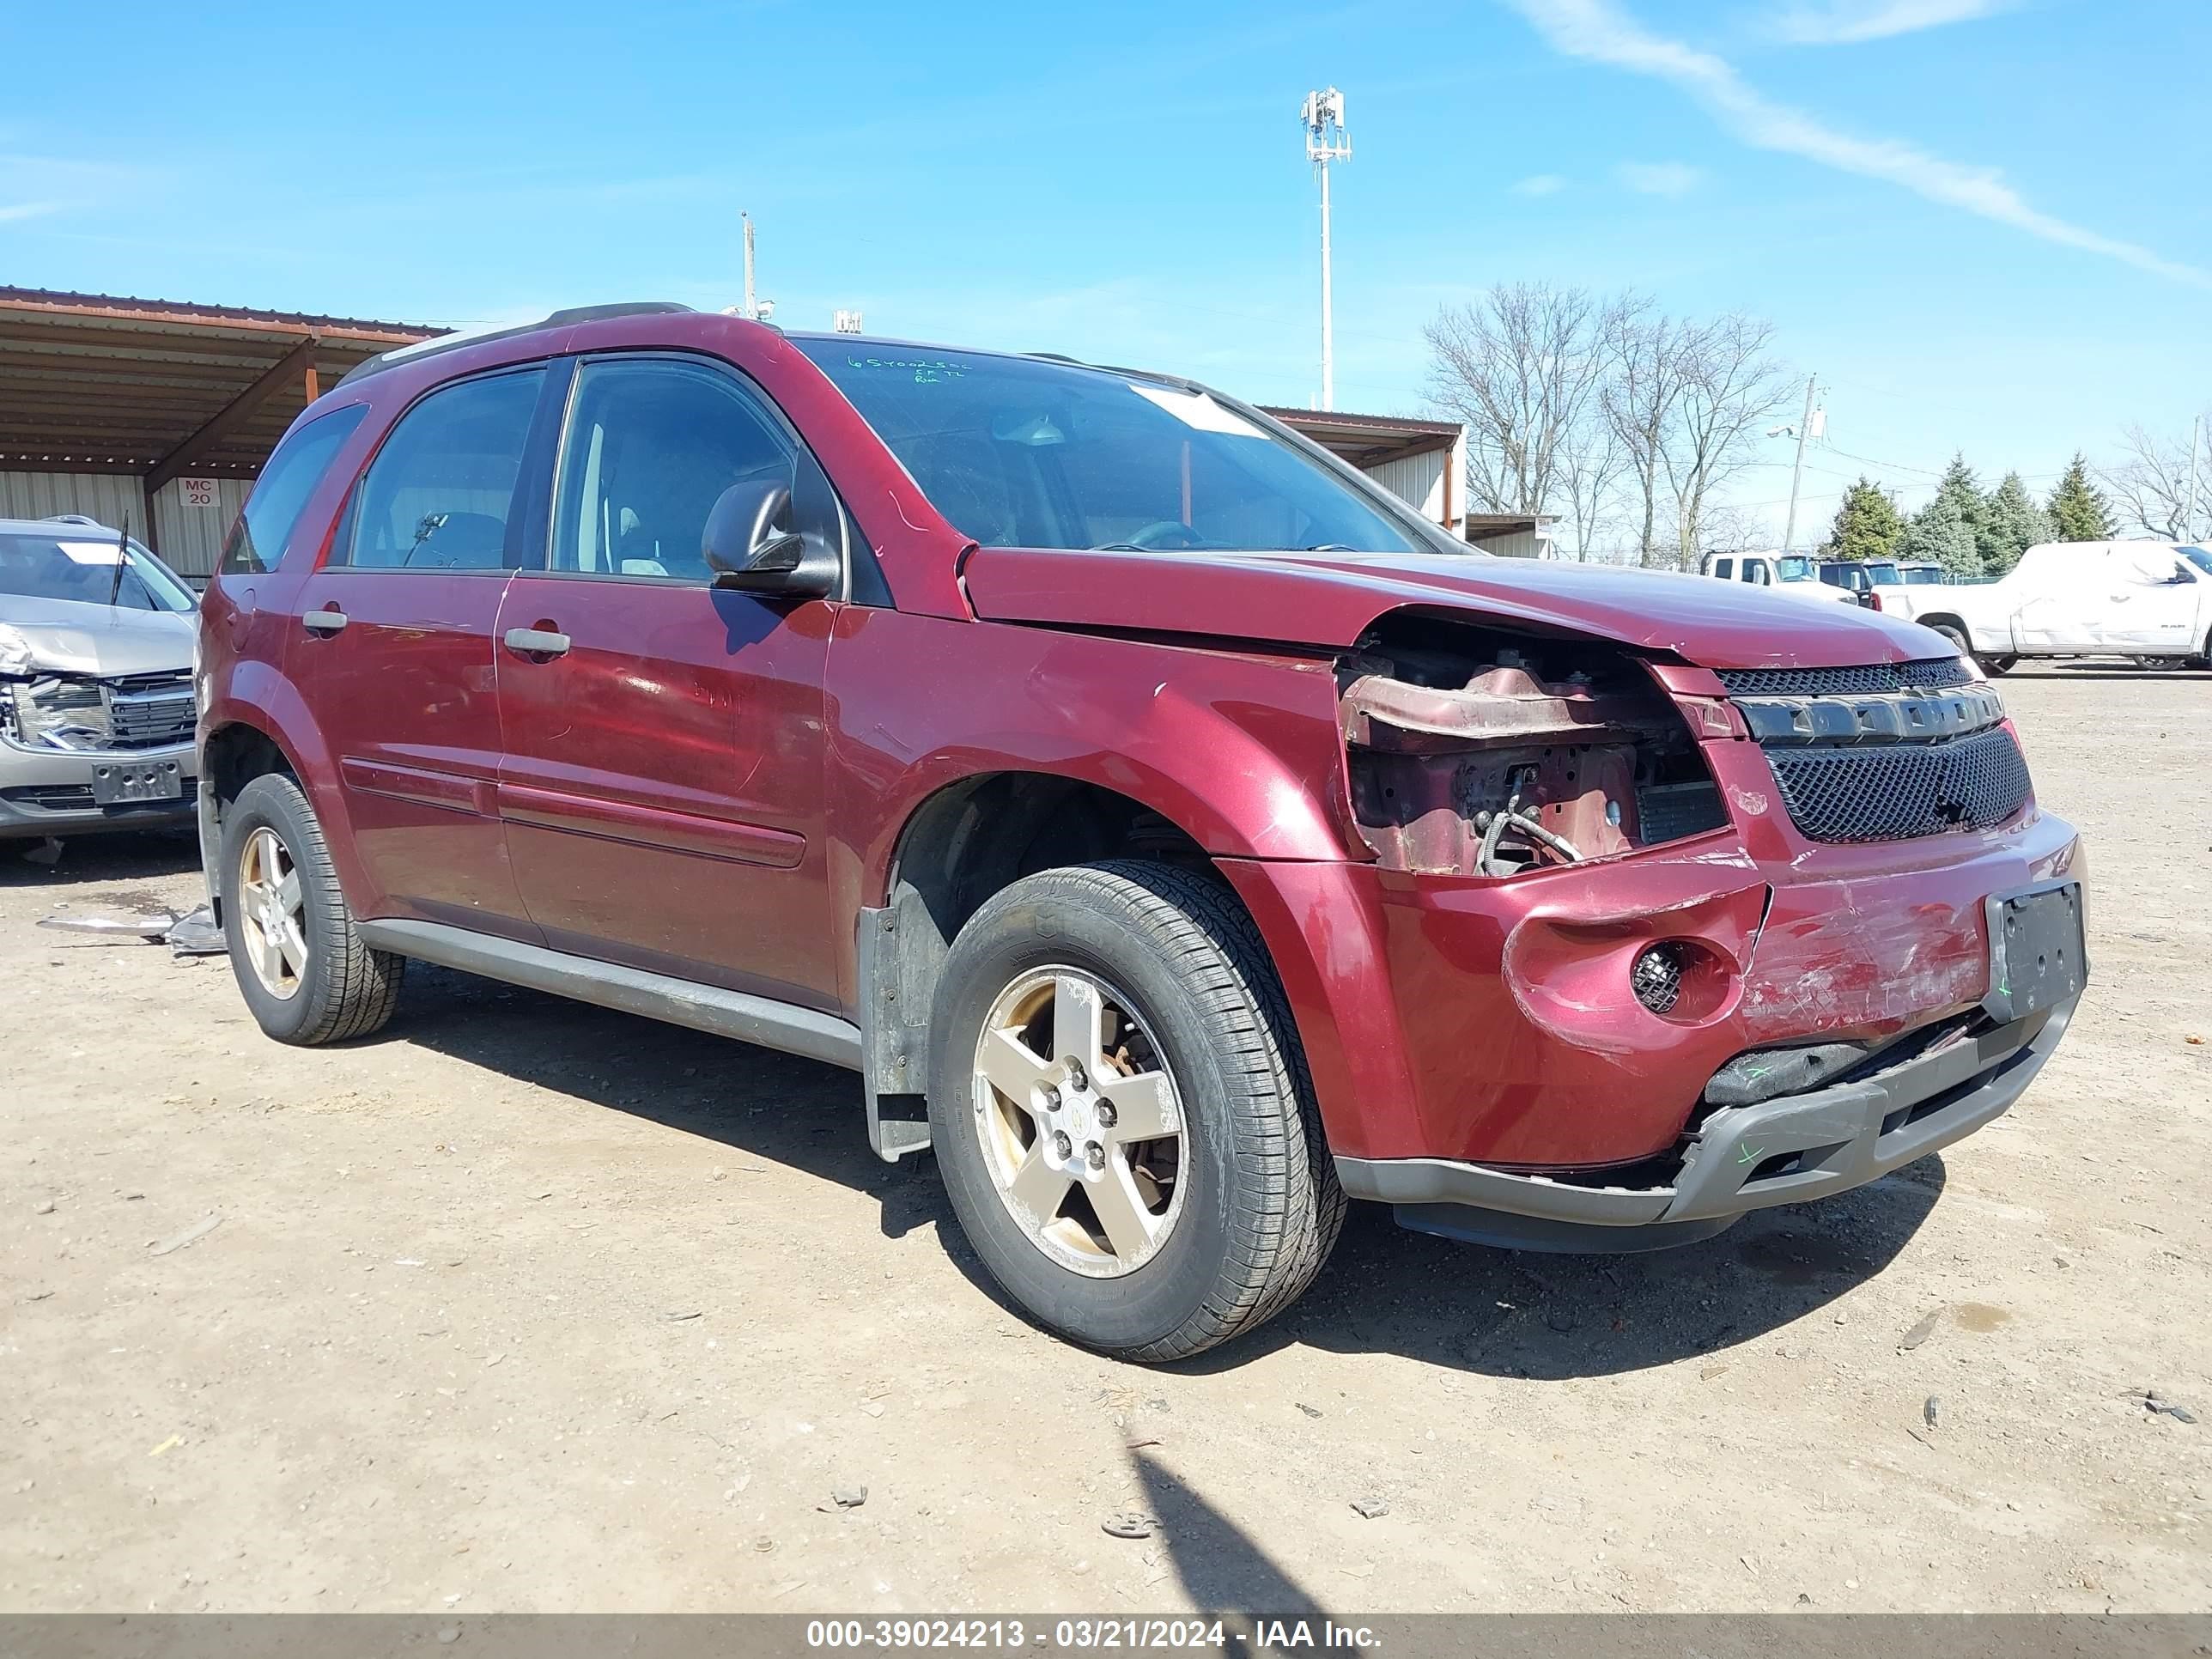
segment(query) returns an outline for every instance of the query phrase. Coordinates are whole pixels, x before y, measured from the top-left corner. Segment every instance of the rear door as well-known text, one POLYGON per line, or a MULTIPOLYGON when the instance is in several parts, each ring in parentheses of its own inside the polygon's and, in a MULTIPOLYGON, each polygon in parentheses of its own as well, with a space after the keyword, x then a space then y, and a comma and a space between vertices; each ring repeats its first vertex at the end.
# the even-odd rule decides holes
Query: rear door
POLYGON ((372 891, 353 896, 362 915, 410 916, 534 940, 508 861, 495 799, 501 749, 492 636, 502 592, 523 553, 524 458, 546 371, 538 365, 458 380, 428 392, 398 418, 357 484, 325 563, 301 585, 285 660, 333 759, 343 813, 372 891))
POLYGON ((561 447, 547 568, 519 574, 507 587, 499 619, 498 683, 507 750, 498 801, 527 910, 553 948, 821 1007, 836 1006, 823 832, 823 676, 834 601, 765 599, 714 588, 701 551, 707 518, 722 491, 739 481, 771 477, 793 489, 795 518, 837 511, 826 479, 771 404, 733 369, 707 360, 666 355, 593 357, 578 364, 561 447))

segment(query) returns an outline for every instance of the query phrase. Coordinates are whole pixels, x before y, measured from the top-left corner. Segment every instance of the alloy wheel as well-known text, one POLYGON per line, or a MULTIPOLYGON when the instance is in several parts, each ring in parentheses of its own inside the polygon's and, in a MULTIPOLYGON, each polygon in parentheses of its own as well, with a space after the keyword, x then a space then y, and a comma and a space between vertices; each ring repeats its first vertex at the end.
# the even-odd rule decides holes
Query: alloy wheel
POLYGON ((1133 1272, 1154 1256, 1168 1239, 1183 1208, 1186 1120, 1179 1094, 1158 1045, 1127 996, 1097 976, 1075 969, 1054 966, 1024 976, 1001 993, 984 1021, 974 1062, 972 1121, 994 1187, 1008 1211, 1033 1243, 1060 1265, 1090 1277, 1111 1278, 1133 1272))
POLYGON ((304 933, 304 903, 300 873, 287 846, 275 830, 265 826, 254 829, 241 849, 236 894, 237 919, 246 958, 261 986, 272 996, 288 1000, 298 993, 307 963, 307 948, 304 933))

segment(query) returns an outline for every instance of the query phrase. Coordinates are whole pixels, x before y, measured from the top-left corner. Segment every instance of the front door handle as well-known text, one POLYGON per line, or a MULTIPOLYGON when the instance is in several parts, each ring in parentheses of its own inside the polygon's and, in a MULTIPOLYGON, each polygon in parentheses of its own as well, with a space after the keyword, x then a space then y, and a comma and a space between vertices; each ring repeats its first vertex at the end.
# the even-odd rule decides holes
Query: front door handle
POLYGON ((534 629, 508 629, 504 636, 504 642, 508 648, 521 654, 535 657, 550 657, 565 654, 571 648, 571 639, 567 634, 534 629))
POLYGON ((304 626, 309 630, 325 635, 333 635, 348 626, 349 617, 343 611, 334 609, 324 609, 304 613, 301 619, 304 626))

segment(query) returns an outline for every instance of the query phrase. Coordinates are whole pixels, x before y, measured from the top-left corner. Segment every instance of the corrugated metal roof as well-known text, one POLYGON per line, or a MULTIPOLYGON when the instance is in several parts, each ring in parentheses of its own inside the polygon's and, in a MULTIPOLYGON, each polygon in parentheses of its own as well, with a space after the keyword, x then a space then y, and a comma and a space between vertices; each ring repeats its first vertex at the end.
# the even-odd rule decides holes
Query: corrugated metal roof
POLYGON ((310 328, 325 332, 345 332, 373 337, 391 344, 402 343, 447 331, 441 326, 191 302, 0 285, 0 306, 58 309, 140 320, 173 323, 204 322, 233 325, 266 325, 294 331, 310 328))
POLYGON ((1367 415, 1333 410, 1323 411, 1261 405, 1262 410, 1364 471, 1393 461, 1450 449, 1464 432, 1458 422, 1367 415))
POLYGON ((195 476, 251 477, 307 400, 310 386, 326 390, 367 356, 444 331, 422 325, 0 285, 0 468, 152 474, 157 484, 188 468, 195 476))

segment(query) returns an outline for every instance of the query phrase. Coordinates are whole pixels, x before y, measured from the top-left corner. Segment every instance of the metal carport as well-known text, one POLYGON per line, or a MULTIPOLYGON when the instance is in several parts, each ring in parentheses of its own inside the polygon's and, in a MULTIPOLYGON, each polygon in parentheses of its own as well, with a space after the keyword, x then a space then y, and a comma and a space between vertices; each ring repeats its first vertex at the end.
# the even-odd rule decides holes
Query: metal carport
POLYGON ((202 580, 213 570, 222 538, 259 468, 289 422, 318 393, 368 356, 444 331, 410 324, 0 286, 0 517, 37 517, 73 511, 130 527, 182 574, 202 580))

